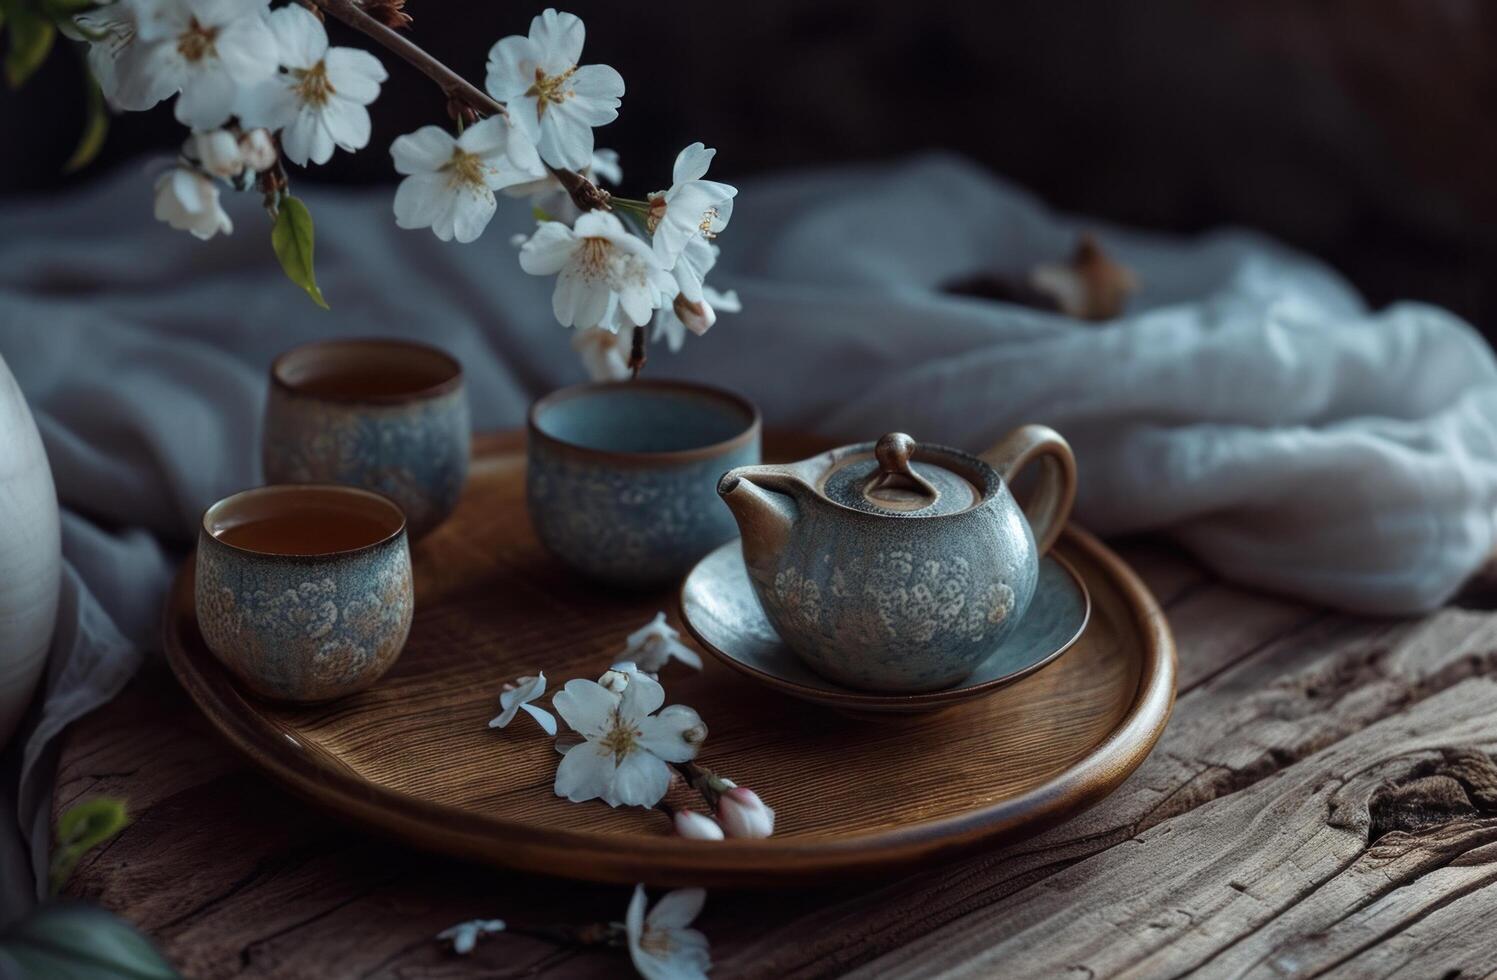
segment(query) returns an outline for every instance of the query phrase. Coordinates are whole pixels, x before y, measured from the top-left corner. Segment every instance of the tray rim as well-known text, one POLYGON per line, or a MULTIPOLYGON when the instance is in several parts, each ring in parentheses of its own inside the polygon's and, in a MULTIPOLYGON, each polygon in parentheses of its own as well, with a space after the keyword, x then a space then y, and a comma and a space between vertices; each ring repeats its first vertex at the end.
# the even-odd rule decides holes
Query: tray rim
MULTIPOLYGON (((624 836, 540 826, 440 804, 367 781, 340 760, 298 740, 293 731, 268 720, 234 684, 227 670, 209 659, 209 670, 200 670, 175 628, 184 615, 195 625, 192 593, 195 553, 190 553, 175 577, 163 610, 163 646, 173 673, 213 727, 258 770, 330 813, 427 850, 510 869, 587 881, 668 886, 777 887, 826 881, 826 876, 864 877, 889 875, 976 847, 1023 837, 1035 825, 1053 826, 1078 814, 1114 791, 1150 754, 1171 716, 1176 690, 1177 656, 1173 637, 1160 606, 1135 572, 1092 534, 1070 524, 1063 536, 1102 567, 1124 595, 1145 654, 1133 703, 1115 727, 1084 757, 1033 789, 971 811, 841 839, 770 838, 765 840, 692 841, 670 836, 624 836)), ((521 441, 517 432, 475 438, 475 457, 513 451, 521 441)))

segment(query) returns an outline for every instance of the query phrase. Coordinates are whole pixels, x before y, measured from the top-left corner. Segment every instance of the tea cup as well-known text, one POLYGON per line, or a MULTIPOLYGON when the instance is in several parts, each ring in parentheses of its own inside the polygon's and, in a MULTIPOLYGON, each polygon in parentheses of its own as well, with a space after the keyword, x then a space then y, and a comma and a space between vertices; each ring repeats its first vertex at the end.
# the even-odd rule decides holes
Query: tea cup
POLYGON ((562 389, 537 400, 529 412, 527 448, 527 501, 531 522, 542 543, 566 564, 603 583, 645 589, 680 579, 701 556, 737 535, 736 523, 717 500, 716 481, 726 470, 759 462, 761 421, 755 405, 740 396, 717 388, 678 381, 593 382, 562 389))
POLYGON ((338 483, 376 491, 394 500, 405 513, 411 539, 420 539, 447 518, 458 503, 469 463, 471 424, 461 366, 453 357, 429 345, 394 339, 342 339, 305 344, 279 355, 272 365, 262 444, 264 471, 268 483, 338 483))
POLYGON ((247 688, 269 699, 315 703, 343 696, 372 685, 395 662, 407 639, 415 606, 405 516, 394 502, 373 492, 339 485, 272 485, 236 493, 208 507, 202 520, 196 556, 195 604, 199 628, 210 651, 247 688))

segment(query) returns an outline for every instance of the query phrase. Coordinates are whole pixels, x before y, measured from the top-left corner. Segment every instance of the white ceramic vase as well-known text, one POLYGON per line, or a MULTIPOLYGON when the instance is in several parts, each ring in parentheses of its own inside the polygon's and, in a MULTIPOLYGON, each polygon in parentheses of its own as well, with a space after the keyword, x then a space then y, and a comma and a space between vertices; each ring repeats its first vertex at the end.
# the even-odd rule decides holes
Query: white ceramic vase
POLYGON ((24 397, 4 360, 0 357, 0 748, 7 743, 29 702, 43 670, 53 634, 60 589, 61 547, 58 503, 50 468, 37 428, 24 397))

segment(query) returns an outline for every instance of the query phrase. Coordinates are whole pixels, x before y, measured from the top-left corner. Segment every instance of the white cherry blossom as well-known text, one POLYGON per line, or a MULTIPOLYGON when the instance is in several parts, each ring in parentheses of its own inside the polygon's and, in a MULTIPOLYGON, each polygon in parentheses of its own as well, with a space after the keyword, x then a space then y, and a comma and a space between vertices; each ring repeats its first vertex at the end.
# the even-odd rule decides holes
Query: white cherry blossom
POLYGON ((363 49, 330 46, 323 22, 305 8, 293 3, 275 10, 266 20, 277 44, 282 72, 242 91, 238 104, 238 114, 245 125, 281 130, 282 148, 287 158, 300 165, 327 163, 336 147, 351 152, 368 145, 372 124, 366 107, 374 101, 388 75, 379 60, 363 49))
POLYGON ((666 613, 658 612, 650 622, 632 633, 626 638, 623 656, 630 658, 640 671, 658 672, 673 658, 698 671, 703 667, 699 654, 680 641, 680 634, 666 622, 666 613))
POLYGON ((185 167, 176 167, 162 173, 155 183, 154 215, 157 219, 165 222, 175 229, 188 231, 199 239, 206 240, 220 232, 227 234, 232 233, 232 222, 219 203, 219 188, 207 176, 185 167))
POLYGON ((557 726, 554 716, 544 709, 531 703, 543 695, 546 688, 546 680, 543 670, 535 676, 522 676, 512 685, 508 685, 500 696, 501 714, 490 720, 488 724, 489 728, 504 728, 512 722, 518 711, 523 710, 531 716, 548 735, 556 736, 557 726))
POLYGON ((671 778, 670 762, 685 762, 694 758, 708 731, 696 711, 683 705, 671 705, 656 713, 665 700, 662 686, 643 673, 632 675, 622 694, 615 694, 591 680, 573 679, 552 699, 556 711, 586 741, 569 749, 559 765, 554 784, 555 793, 577 803, 599 797, 610 805, 654 806, 666 794, 671 778))
POLYGON ((114 24, 92 61, 100 70, 100 81, 111 103, 128 110, 143 110, 178 92, 174 113, 179 121, 200 131, 220 126, 233 114, 240 90, 273 76, 278 66, 276 41, 265 21, 268 0, 133 0, 111 18, 114 24))
POLYGON ((506 927, 505 921, 498 919, 476 919, 459 923, 440 932, 437 936, 438 940, 449 942, 454 952, 460 955, 466 955, 474 949, 479 938, 483 936, 503 932, 506 927))
POLYGON ((269 132, 263 128, 255 128, 242 133, 239 138, 240 147, 246 167, 251 170, 258 172, 267 170, 274 165, 278 157, 276 145, 269 132))
POLYGON ((476 123, 456 137, 438 126, 426 126, 393 142, 391 152, 397 172, 408 175, 398 187, 394 205, 398 226, 409 229, 430 227, 439 239, 469 243, 481 235, 496 209, 495 190, 538 178, 544 171, 534 147, 521 131, 509 125, 503 117, 493 116, 476 123))
POLYGON ((532 20, 529 36, 505 36, 491 48, 487 66, 486 88, 491 96, 505 104, 514 123, 531 137, 545 162, 555 166, 579 171, 591 162, 594 144, 593 128, 614 121, 625 87, 622 77, 613 68, 602 65, 579 65, 586 31, 580 18, 548 8, 532 20))
POLYGON ((671 188, 650 196, 646 221, 656 255, 663 267, 672 268, 690 242, 712 238, 728 226, 737 189, 729 184, 703 179, 716 152, 698 141, 681 150, 674 163, 671 188))
POLYGON ((646 913, 646 895, 643 885, 637 885, 626 912, 625 925, 630 955, 636 969, 645 980, 702 980, 711 966, 709 942, 703 933, 689 927, 700 913, 705 901, 705 891, 699 888, 681 889, 667 893, 646 913))
POLYGON ((553 296, 553 312, 563 326, 616 328, 620 319, 641 327, 650 322, 654 310, 676 289, 673 278, 659 265, 649 246, 626 230, 615 214, 594 210, 580 216, 573 227, 554 221, 543 222, 521 249, 520 263, 525 272, 535 275, 559 275, 553 296))

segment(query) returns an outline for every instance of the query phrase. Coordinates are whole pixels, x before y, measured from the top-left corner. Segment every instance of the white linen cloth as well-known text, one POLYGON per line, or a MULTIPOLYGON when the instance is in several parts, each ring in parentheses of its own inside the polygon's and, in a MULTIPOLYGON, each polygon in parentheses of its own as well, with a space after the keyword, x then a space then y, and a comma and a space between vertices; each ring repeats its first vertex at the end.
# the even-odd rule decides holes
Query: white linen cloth
MULTIPOLYGON (((1079 520, 1101 534, 1163 529, 1215 570, 1234 580, 1353 610, 1407 614, 1446 600, 1493 549, 1497 483, 1497 365, 1483 339, 1454 315, 1409 303, 1373 315, 1341 279, 1318 263, 1246 232, 1224 232, 1186 240, 1101 227, 1103 245, 1136 271, 1143 285, 1125 317, 1100 327, 1016 306, 942 293, 940 284, 995 266, 1014 274, 1068 255, 1084 222, 1050 213, 1036 200, 958 160, 932 156, 886 167, 852 168, 749 182, 739 198, 713 283, 738 290, 745 306, 675 357, 654 346, 647 374, 700 378, 740 390, 760 403, 768 425, 863 441, 897 428, 924 439, 981 451, 1016 423, 1044 421, 1068 436, 1080 462, 1079 520)), ((65 514, 64 548, 71 570, 44 700, 13 743, 5 786, 40 880, 44 877, 51 751, 61 727, 114 695, 156 637, 159 602, 207 503, 259 481, 258 433, 268 362, 277 351, 312 337, 379 334, 418 337, 451 351, 464 362, 477 429, 518 426, 532 397, 582 376, 549 304, 553 281, 524 275, 506 239, 529 225, 528 204, 504 199, 483 241, 465 247, 394 227, 391 188, 352 192, 298 188, 316 220, 318 278, 334 310, 320 311, 280 275, 254 195, 233 195, 234 236, 204 244, 150 220, 150 178, 129 167, 66 198, 9 205, 0 214, 0 350, 28 396, 48 451, 65 514)), ((0 835, 0 871, 10 885, 0 920, 17 911, 21 856, 14 827, 0 835)))

